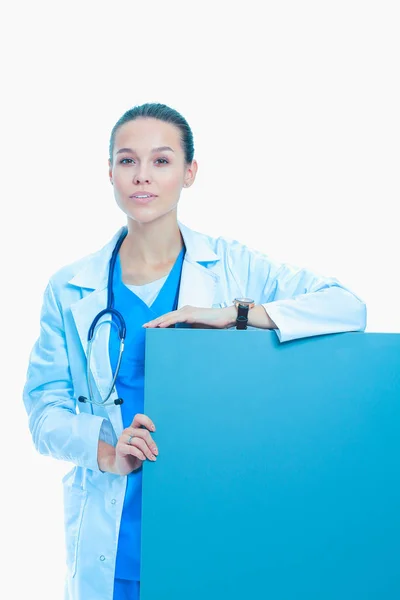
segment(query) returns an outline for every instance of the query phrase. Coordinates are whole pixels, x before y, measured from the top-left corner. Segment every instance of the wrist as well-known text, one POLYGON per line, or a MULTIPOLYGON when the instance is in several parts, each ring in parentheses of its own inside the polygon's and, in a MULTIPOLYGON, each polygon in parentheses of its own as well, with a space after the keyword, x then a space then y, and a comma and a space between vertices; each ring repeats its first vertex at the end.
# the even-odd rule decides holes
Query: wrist
POLYGON ((98 446, 98 463, 99 469, 103 472, 107 472, 117 474, 116 461, 116 451, 115 447, 99 439, 98 446))
MULTIPOLYGON (((268 329, 277 329, 277 326, 273 320, 269 316, 265 308, 262 304, 258 304, 253 307, 249 309, 248 316, 248 326, 257 328, 268 329)), ((233 305, 222 309, 226 311, 226 328, 232 327, 236 327, 236 322, 238 311, 235 305, 233 305)))
POLYGON ((223 309, 224 310, 226 311, 226 322, 227 320, 226 328, 232 327, 236 325, 237 314, 237 310, 235 306, 236 305, 233 305, 223 309))
POLYGON ((248 326, 264 329, 268 329, 270 330, 278 328, 274 321, 270 317, 267 312, 263 304, 258 304, 249 310, 248 319, 248 326))

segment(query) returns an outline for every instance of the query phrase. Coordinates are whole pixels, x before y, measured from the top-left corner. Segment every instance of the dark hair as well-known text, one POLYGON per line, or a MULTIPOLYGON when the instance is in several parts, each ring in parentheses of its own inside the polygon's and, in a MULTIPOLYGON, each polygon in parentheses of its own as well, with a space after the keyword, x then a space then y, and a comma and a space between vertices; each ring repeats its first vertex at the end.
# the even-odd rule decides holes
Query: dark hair
POLYGON ((170 123, 178 127, 180 131, 182 147, 184 152, 185 160, 186 164, 190 164, 194 156, 194 150, 193 135, 190 126, 182 115, 175 110, 164 104, 154 103, 146 103, 132 108, 126 111, 113 127, 111 134, 109 146, 109 156, 112 164, 112 158, 116 132, 124 124, 130 121, 140 118, 151 118, 158 119, 165 122, 170 123))

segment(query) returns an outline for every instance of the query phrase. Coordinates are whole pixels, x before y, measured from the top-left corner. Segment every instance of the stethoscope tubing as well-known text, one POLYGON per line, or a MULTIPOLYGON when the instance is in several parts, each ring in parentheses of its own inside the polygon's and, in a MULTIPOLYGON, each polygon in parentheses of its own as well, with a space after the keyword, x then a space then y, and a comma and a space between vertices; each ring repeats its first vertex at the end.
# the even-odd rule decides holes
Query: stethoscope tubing
POLYGON ((89 398, 80 395, 78 399, 80 402, 103 406, 113 404, 120 405, 123 401, 119 399, 112 401, 108 401, 110 397, 115 390, 115 383, 119 373, 126 336, 126 324, 122 314, 113 307, 114 300, 113 287, 113 281, 116 261, 121 246, 128 233, 128 228, 125 227, 118 240, 113 251, 110 261, 107 288, 107 307, 96 315, 92 322, 88 332, 87 359, 87 367, 86 372, 89 398), (91 364, 92 346, 100 326, 108 323, 117 328, 120 341, 118 361, 109 391, 105 398, 100 401, 96 401, 94 397, 91 378, 91 364), (118 324, 111 320, 98 323, 103 316, 108 314, 116 317, 118 324))

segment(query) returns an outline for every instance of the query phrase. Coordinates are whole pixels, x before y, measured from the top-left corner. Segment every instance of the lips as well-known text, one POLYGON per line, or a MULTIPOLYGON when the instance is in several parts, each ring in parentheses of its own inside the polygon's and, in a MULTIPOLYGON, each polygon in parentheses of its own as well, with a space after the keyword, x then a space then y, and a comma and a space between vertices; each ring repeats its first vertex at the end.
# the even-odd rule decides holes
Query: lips
POLYGON ((156 197, 156 195, 152 194, 148 195, 143 193, 143 197, 138 192, 130 196, 130 200, 136 205, 138 206, 140 205, 145 206, 143 205, 151 204, 152 202, 156 197))
POLYGON ((156 197, 154 194, 146 192, 136 192, 129 197, 132 198, 137 198, 141 199, 143 198, 139 198, 144 196, 149 197, 156 197))

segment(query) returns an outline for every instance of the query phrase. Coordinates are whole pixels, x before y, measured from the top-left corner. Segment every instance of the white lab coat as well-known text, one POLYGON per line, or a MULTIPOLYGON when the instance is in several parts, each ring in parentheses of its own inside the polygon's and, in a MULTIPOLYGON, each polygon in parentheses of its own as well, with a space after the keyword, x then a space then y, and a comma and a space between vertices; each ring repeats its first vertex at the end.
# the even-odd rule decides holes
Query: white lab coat
MULTIPOLYGON (((114 445, 123 430, 120 406, 100 407, 76 402, 79 395, 88 396, 86 377, 86 353, 88 329, 95 315, 105 307, 107 302, 107 282, 109 259, 122 228, 103 249, 59 270, 51 279, 45 291, 41 317, 40 336, 32 350, 24 393, 24 401, 29 418, 29 425, 35 447, 40 453, 74 463, 74 468, 63 478, 64 494, 67 571, 65 598, 71 600, 112 600, 118 535, 127 477, 100 472, 97 461, 98 437, 114 445)), ((281 342, 303 337, 340 332, 365 330, 366 308, 364 303, 335 279, 318 276, 309 271, 277 263, 237 242, 221 238, 216 239, 194 231, 178 222, 186 247, 178 306, 219 307, 230 306, 234 297, 249 297, 262 304, 278 327, 276 334, 281 342)), ((112 376, 108 354, 109 327, 102 326, 99 331, 92 353, 93 390, 97 400, 107 394, 112 376)))

